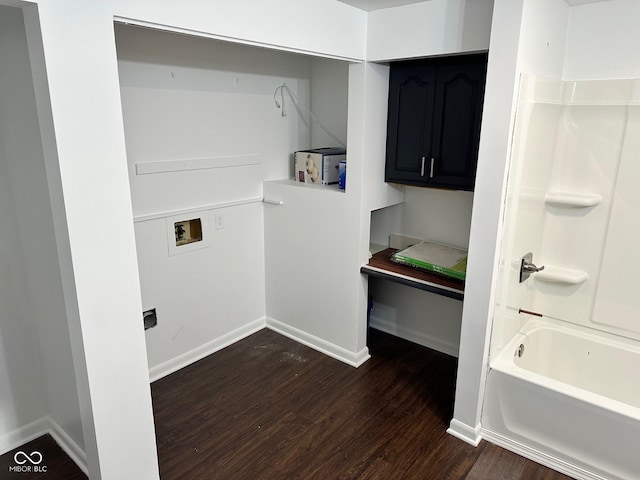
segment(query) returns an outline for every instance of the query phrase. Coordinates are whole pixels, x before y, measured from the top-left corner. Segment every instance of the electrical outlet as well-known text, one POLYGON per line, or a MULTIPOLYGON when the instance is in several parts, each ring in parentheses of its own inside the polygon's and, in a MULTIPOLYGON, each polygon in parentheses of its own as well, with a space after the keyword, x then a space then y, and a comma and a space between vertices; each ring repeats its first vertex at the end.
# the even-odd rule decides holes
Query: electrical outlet
POLYGON ((150 328, 155 327, 157 324, 157 317, 156 310, 157 309, 153 308, 152 309, 144 311, 143 314, 144 329, 146 330, 150 328))
POLYGON ((222 213, 216 213, 215 216, 215 222, 216 228, 217 230, 224 229, 224 214, 222 213))

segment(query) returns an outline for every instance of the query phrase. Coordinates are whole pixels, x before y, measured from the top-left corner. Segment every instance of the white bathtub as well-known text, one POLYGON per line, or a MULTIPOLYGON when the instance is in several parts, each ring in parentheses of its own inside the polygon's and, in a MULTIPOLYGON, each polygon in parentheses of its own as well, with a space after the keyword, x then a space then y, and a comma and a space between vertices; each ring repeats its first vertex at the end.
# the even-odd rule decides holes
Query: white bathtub
POLYGON ((594 335, 587 329, 557 321, 532 319, 508 345, 490 361, 482 416, 483 436, 489 440, 579 479, 640 480, 640 349, 636 342, 600 333, 594 335), (521 344, 523 351, 521 358, 517 353, 521 344))

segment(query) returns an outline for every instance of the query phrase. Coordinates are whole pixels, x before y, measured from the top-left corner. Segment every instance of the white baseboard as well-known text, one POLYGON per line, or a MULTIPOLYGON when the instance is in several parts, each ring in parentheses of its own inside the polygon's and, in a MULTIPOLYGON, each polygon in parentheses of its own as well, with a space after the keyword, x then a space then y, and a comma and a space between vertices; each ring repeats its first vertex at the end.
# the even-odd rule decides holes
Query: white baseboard
POLYGON ((50 423, 48 423, 47 416, 18 428, 10 432, 0 436, 0 455, 4 454, 16 448, 49 432, 50 423))
POLYGON ((381 317, 376 316, 372 313, 370 319, 370 327, 426 347, 458 358, 459 350, 459 345, 443 341, 426 335, 422 332, 409 328, 403 327, 389 321, 381 317))
POLYGON ((303 331, 274 319, 268 317, 266 320, 267 328, 320 352, 354 367, 358 367, 370 358, 368 348, 364 348, 360 351, 354 353, 336 345, 303 331))
MULTIPOLYGON (((48 415, 47 415, 35 421, 19 428, 0 437, 0 455, 4 454, 21 446, 43 435, 50 434, 56 442, 77 465, 84 473, 88 475, 88 471, 85 452, 64 430, 60 425, 48 415)), ((46 464, 46 458, 44 460, 46 464)))
POLYGON ((607 480, 606 478, 597 474, 546 453, 509 439, 499 434, 483 428, 482 427, 481 432, 482 437, 488 441, 524 457, 578 480, 607 480))
POLYGON ((450 421, 450 426, 446 432, 474 446, 478 446, 478 445, 482 439, 481 432, 481 427, 479 424, 474 427, 468 425, 454 418, 450 421))
POLYGON ((85 452, 67 433, 55 420, 48 416, 47 417, 50 427, 49 432, 56 442, 88 477, 88 470, 86 454, 85 452))
POLYGON ((266 327, 266 319, 263 317, 204 344, 158 365, 151 367, 149 370, 150 381, 153 382, 193 363, 234 343, 266 327))

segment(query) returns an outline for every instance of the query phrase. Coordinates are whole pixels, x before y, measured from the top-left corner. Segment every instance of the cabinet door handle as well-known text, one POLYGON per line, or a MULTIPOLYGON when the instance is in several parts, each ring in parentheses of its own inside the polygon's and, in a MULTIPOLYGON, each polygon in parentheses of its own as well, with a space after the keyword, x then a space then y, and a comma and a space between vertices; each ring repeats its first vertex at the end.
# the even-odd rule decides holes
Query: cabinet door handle
MULTIPOLYGON (((434 165, 435 159, 432 157, 430 161, 430 178, 433 178, 434 174, 434 165)), ((424 166, 424 161, 423 164, 424 166)))
POLYGON ((420 174, 422 178, 424 175, 425 162, 425 158, 423 155, 421 162, 421 172, 420 174))

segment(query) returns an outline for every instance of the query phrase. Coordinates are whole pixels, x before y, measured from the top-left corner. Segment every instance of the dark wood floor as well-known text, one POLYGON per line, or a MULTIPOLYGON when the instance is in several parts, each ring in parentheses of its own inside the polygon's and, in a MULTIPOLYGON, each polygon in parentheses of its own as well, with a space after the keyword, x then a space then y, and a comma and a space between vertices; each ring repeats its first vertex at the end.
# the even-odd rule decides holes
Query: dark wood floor
MULTIPOLYGON (((563 480, 567 477, 486 442, 475 448, 446 433, 452 411, 456 362, 453 358, 376 331, 371 331, 370 346, 372 358, 357 370, 268 330, 262 331, 152 384, 152 390, 161 480, 188 479, 258 480, 295 479, 368 479, 563 480)), ((60 476, 50 468, 49 480, 82 477, 60 476)))
POLYGON ((445 433, 452 414, 456 362, 453 358, 376 331, 371 331, 370 346, 372 358, 359 368, 355 369, 268 330, 264 330, 232 346, 153 384, 152 389, 162 479, 270 479, 376 479, 559 480, 567 477, 485 442, 475 448, 445 433))
POLYGON ((0 480, 87 480, 86 476, 59 446, 50 435, 45 435, 0 456, 0 480), (18 452, 23 452, 39 464, 34 465, 18 452), (37 452, 42 455, 41 462, 39 457, 35 456, 32 452, 37 452), (23 468, 25 471, 17 471, 18 467, 23 468))

